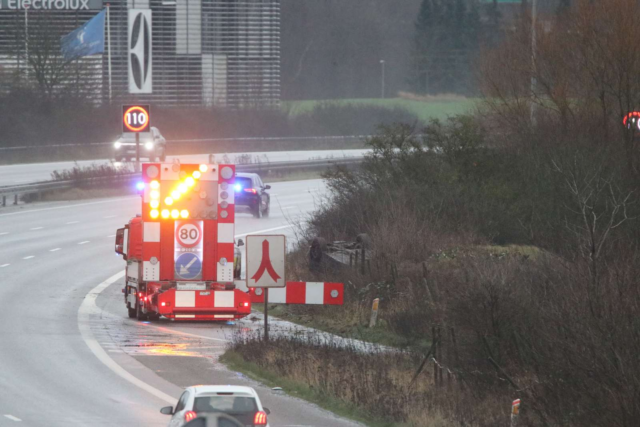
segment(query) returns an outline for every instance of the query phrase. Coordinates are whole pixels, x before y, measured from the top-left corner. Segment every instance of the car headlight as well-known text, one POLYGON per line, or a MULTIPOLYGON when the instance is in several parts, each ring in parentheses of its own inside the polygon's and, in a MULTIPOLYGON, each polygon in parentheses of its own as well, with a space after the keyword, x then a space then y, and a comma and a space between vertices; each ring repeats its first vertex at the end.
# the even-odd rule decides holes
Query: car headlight
POLYGON ((145 144, 145 148, 148 150, 152 150, 154 147, 154 146, 153 142, 146 142, 145 144))
POLYGON ((121 146, 122 145, 121 142, 117 141, 114 144, 114 148, 117 149, 119 149, 121 146))

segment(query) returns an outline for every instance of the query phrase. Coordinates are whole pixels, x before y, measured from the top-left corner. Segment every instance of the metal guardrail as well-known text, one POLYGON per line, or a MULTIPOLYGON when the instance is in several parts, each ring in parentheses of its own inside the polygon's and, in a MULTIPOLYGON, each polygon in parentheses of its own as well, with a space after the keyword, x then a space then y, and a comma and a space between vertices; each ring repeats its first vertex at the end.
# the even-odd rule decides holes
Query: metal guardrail
MULTIPOLYGON (((76 187, 106 184, 131 183, 140 179, 140 173, 123 173, 114 175, 81 179, 37 182, 10 186, 0 186, 0 206, 6 206, 8 198, 13 198, 13 204, 17 204, 21 196, 31 194, 41 194, 49 191, 62 190, 76 187)), ((350 158, 328 159, 319 160, 263 163, 236 164, 236 172, 257 173, 261 173, 282 172, 300 170, 315 170, 324 169, 338 165, 348 167, 354 166, 362 162, 363 157, 354 157, 350 158)))
MULTIPOLYGON (((371 137, 371 135, 349 135, 347 136, 301 136, 279 137, 246 137, 224 138, 196 139, 189 139, 167 140, 167 145, 191 143, 221 143, 232 142, 236 143, 251 142, 288 142, 297 141, 302 142, 347 141, 359 141, 371 137)), ((109 142, 77 143, 61 144, 18 146, 0 147, 0 151, 14 151, 34 149, 68 148, 77 147, 89 147, 112 146, 114 142, 109 142)))

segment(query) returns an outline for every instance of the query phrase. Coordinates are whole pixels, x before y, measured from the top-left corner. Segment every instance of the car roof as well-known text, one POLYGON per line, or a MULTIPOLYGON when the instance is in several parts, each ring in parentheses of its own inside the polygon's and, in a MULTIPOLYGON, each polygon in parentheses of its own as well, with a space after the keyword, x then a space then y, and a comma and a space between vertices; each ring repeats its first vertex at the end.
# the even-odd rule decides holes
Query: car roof
POLYGON ((253 388, 249 387, 242 386, 222 385, 199 385, 190 387, 194 389, 196 395, 214 393, 229 393, 248 394, 253 396, 257 396, 257 394, 253 388))

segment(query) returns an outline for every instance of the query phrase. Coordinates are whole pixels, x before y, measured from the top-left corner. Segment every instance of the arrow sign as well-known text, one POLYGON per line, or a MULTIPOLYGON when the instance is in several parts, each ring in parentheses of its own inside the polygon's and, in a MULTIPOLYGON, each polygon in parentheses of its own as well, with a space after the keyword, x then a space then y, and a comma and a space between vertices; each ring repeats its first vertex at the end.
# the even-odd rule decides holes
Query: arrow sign
POLYGON ((202 269, 202 263, 199 257, 194 253, 184 253, 178 257, 175 263, 175 271, 176 275, 183 279, 188 280, 199 279, 202 269))
POLYGON ((246 246, 247 250, 247 285, 251 288, 283 287, 286 285, 285 278, 285 258, 286 240, 284 235, 267 236, 261 235, 250 235, 246 237, 247 242, 246 246))

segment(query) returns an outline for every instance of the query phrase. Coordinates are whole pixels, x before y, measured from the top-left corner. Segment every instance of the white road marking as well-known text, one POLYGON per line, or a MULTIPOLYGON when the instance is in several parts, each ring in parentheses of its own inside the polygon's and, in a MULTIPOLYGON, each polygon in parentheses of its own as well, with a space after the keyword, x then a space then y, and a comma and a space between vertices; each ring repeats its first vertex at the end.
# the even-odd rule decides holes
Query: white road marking
POLYGON ((53 248, 55 249, 51 249, 50 252, 53 252, 61 250, 61 248, 53 248))
POLYGON ((71 222, 67 222, 66 225, 76 224, 80 222, 78 221, 69 221, 71 222))
POLYGON ((25 260, 26 260, 34 258, 36 256, 28 256, 26 257, 22 258, 25 260))
POLYGON ((281 207, 282 210, 285 210, 297 208, 297 206, 288 206, 284 207, 281 207))
POLYGON ((77 204, 71 205, 59 206, 47 208, 39 209, 27 210, 15 212, 0 214, 0 217, 5 216, 15 215, 46 211, 50 210, 65 209, 84 206, 94 205, 98 204, 111 203, 124 200, 137 199, 141 198, 138 196, 133 196, 135 197, 118 198, 107 200, 95 202, 77 204))
POLYGON ((94 336, 90 326, 90 315, 94 313, 99 313, 100 311, 96 304, 96 300, 99 294, 113 283, 125 276, 124 270, 109 278, 91 290, 85 297, 78 311, 78 325, 82 338, 93 353, 101 362, 116 374, 143 390, 172 405, 176 402, 175 398, 136 378, 116 363, 100 345, 94 336))
POLYGON ((90 241, 81 241, 83 242, 79 242, 78 245, 82 245, 88 243, 90 243, 90 241))
POLYGON ((2 268, 10 266, 10 264, 2 264, 4 265, 0 265, 0 268, 2 268))
POLYGON ((11 420, 17 422, 19 422, 23 421, 21 419, 9 414, 6 414, 3 416, 11 420))
POLYGON ((45 228, 41 226, 40 227, 36 227, 29 229, 32 230, 39 230, 45 228))
MULTIPOLYGON (((97 340, 90 326, 90 315, 100 313, 102 310, 97 307, 96 302, 98 296, 112 284, 126 275, 124 270, 109 278, 91 290, 85 297, 78 311, 78 325, 82 338, 93 353, 101 362, 119 376, 140 388, 157 397, 171 404, 175 404, 176 398, 172 397, 135 377, 115 362, 108 354, 97 340)), ((190 336, 208 340, 227 342, 227 340, 182 332, 148 324, 146 326, 179 335, 190 336)), ((269 229, 256 231, 244 234, 240 234, 235 236, 237 238, 253 234, 257 234, 289 228, 293 227, 293 225, 287 225, 269 229)))

